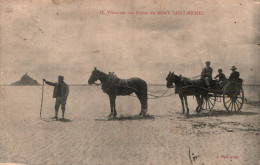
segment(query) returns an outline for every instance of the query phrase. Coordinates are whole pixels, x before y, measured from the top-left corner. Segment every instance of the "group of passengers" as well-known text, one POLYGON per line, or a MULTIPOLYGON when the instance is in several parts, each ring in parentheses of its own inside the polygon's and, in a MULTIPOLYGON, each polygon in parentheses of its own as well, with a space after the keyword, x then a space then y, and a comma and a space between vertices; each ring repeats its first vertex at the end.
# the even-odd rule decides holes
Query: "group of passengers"
MULTIPOLYGON (((210 66, 210 61, 207 61, 206 63, 206 67, 204 68, 203 69, 201 73, 201 80, 204 80, 205 83, 208 88, 211 88, 210 83, 210 82, 212 79, 212 74, 213 70, 210 66)), ((221 89, 223 86, 223 84, 227 79, 222 69, 218 69, 218 74, 213 78, 217 80, 218 80, 218 84, 221 89)), ((231 67, 232 73, 230 75, 228 80, 235 81, 239 81, 240 79, 239 77, 240 75, 238 71, 235 71, 238 69, 234 66, 231 67)))

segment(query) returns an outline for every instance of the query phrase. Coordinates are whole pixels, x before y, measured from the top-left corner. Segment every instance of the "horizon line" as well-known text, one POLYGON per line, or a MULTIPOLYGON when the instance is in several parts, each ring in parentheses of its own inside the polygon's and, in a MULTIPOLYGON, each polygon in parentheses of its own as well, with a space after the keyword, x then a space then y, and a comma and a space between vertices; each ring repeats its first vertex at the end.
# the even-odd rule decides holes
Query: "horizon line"
MULTIPOLYGON (((0 84, 0 86, 42 86, 42 84, 36 85, 19 85, 5 84, 0 84)), ((93 86, 95 85, 83 84, 67 84, 70 86, 93 86)), ((159 84, 150 83, 152 84, 146 84, 149 86, 164 86, 167 84, 163 84, 157 83, 159 84)), ((260 86, 260 84, 243 84, 243 86, 260 86)))

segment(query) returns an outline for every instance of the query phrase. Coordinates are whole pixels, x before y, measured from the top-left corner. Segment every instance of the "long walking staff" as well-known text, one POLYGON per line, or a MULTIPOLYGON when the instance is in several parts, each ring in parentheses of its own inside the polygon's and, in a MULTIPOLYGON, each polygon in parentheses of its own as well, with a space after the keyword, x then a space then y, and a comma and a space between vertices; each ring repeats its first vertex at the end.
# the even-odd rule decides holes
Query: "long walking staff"
POLYGON ((44 86, 44 81, 43 79, 42 92, 41 104, 40 113, 40 117, 41 119, 42 108, 43 100, 44 86))

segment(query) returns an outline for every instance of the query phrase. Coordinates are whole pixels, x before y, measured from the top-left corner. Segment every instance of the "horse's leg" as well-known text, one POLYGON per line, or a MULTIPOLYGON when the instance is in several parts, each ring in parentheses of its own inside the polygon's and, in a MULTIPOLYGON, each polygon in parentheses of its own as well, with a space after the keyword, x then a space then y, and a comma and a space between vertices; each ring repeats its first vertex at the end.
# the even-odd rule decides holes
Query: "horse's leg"
POLYGON ((115 102, 116 96, 114 95, 109 95, 110 101, 111 112, 109 116, 109 117, 113 116, 116 117, 117 115, 116 109, 115 106, 115 102))
POLYGON ((136 92, 136 94, 141 104, 141 113, 140 111, 139 116, 144 115, 147 113, 147 95, 143 93, 140 93, 136 92))
POLYGON ((189 110, 188 105, 187 96, 186 95, 184 96, 185 104, 187 109, 187 113, 189 116, 189 110))
POLYGON ((201 111, 202 107, 201 98, 200 100, 200 95, 195 95, 197 103, 197 105, 196 112, 199 113, 201 111))
POLYGON ((115 102, 116 98, 116 96, 114 96, 113 101, 113 109, 114 109, 113 113, 113 117, 116 117, 117 115, 116 106, 115 102))
POLYGON ((183 96, 181 95, 180 95, 179 96, 181 100, 183 112, 183 115, 185 113, 185 109, 183 100, 183 96))
POLYGON ((200 95, 195 95, 198 106, 200 106, 201 108, 202 104, 200 95))
POLYGON ((112 117, 113 115, 113 109, 112 102, 112 98, 113 97, 109 96, 110 105, 111 111, 109 115, 108 116, 108 117, 112 117))

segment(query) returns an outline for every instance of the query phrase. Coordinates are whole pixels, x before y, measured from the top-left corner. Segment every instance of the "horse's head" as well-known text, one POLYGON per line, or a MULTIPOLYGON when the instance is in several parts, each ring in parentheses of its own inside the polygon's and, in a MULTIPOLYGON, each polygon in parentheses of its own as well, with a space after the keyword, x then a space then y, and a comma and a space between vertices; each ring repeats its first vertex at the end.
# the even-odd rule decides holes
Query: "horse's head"
POLYGON ((167 83, 166 86, 168 88, 173 88, 174 87, 173 84, 176 80, 176 79, 178 76, 174 74, 175 73, 170 71, 167 77, 166 78, 167 83))
POLYGON ((101 71, 98 70, 97 71, 96 66, 92 72, 92 75, 90 77, 88 81, 88 84, 92 85, 92 84, 100 78, 101 71))

